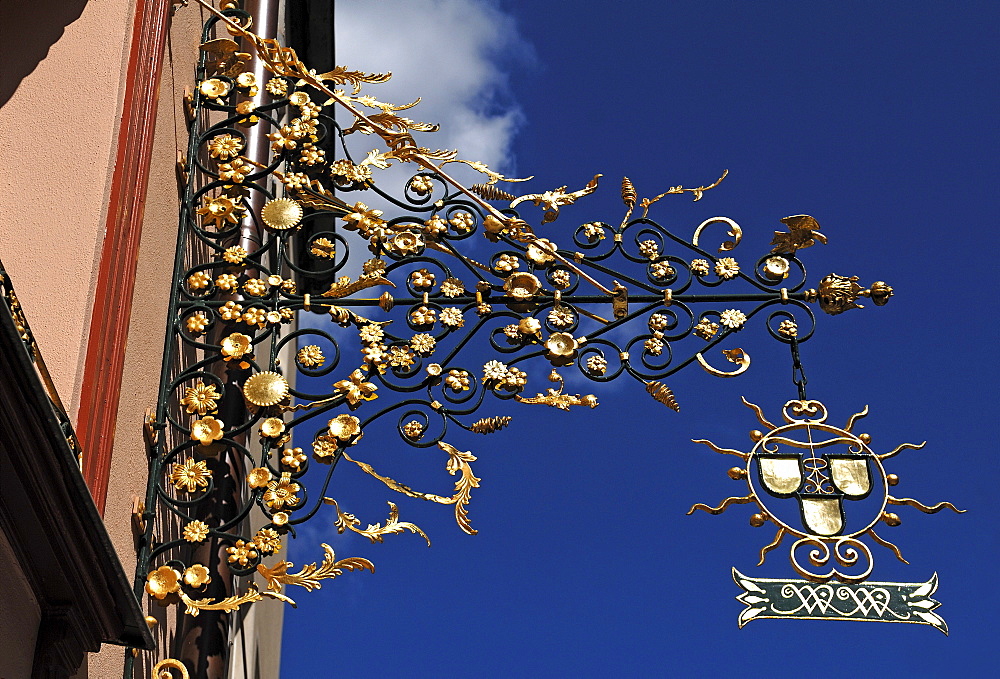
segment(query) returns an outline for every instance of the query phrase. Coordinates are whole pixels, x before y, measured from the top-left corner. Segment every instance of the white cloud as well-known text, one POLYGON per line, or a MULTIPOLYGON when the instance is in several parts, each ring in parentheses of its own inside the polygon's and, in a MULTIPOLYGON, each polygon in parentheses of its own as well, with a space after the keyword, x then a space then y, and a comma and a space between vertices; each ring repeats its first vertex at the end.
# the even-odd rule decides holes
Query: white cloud
MULTIPOLYGON (((514 19, 488 2, 472 0, 342 0, 336 6, 336 63, 357 70, 393 73, 393 78, 386 84, 366 85, 363 92, 395 104, 409 103, 420 96, 421 103, 404 113, 410 118, 442 125, 437 133, 415 133, 419 144, 433 148, 458 149, 460 158, 485 162, 494 170, 509 173, 516 171, 510 143, 524 117, 511 95, 506 67, 532 61, 532 50, 518 35, 514 19)), ((352 154, 382 147, 380 140, 372 136, 352 135, 352 154)), ((473 173, 462 176, 472 182, 484 181, 481 174, 473 173)))

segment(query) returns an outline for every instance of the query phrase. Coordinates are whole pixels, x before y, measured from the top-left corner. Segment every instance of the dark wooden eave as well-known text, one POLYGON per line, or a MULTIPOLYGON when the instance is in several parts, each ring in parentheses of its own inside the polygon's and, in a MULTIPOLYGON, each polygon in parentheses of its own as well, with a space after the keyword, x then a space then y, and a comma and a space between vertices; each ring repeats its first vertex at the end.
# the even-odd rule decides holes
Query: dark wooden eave
MULTIPOLYGON (((136 597, 80 471, 75 436, 56 395, 6 275, 1 266, 3 302, 0 306, 0 485, 0 528, 5 534, 42 610, 36 645, 33 677, 70 677, 80 665, 86 652, 98 651, 102 642, 144 649, 153 648, 153 640, 136 597)), ((135 472, 145 476, 145 468, 135 472)))

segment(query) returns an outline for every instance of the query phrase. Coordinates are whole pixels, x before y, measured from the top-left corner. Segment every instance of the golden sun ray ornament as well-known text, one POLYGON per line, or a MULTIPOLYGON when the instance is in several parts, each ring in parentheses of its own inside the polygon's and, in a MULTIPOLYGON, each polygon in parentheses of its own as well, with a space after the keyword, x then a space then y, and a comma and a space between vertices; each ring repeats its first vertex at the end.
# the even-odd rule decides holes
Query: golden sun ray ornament
POLYGON ((948 501, 929 506, 914 499, 894 497, 889 490, 899 482, 898 475, 887 472, 882 463, 905 449, 921 449, 925 444, 903 443, 887 453, 877 454, 869 447, 871 436, 852 432, 856 422, 869 413, 867 408, 851 416, 843 429, 827 422, 827 409, 819 400, 788 400, 781 412, 785 424, 772 424, 759 406, 744 400, 766 431, 753 429, 749 436, 755 444, 749 452, 723 448, 705 439, 694 439, 719 453, 739 457, 743 464, 727 470, 731 479, 746 482, 747 495, 728 497, 715 507, 698 502, 688 512, 689 516, 697 510, 719 515, 735 504, 754 504, 758 510, 748 520, 756 528, 771 522, 777 529, 774 539, 760 550, 758 566, 763 565, 769 552, 779 547, 786 538, 793 540, 788 551, 791 565, 805 580, 751 578, 733 568, 733 578, 744 591, 736 599, 747 606, 737 618, 740 627, 757 618, 846 619, 926 624, 948 634, 947 623, 934 611, 940 604, 929 597, 937 589, 937 573, 924 583, 869 582, 874 563, 872 552, 862 537, 891 551, 898 560, 907 563, 898 547, 874 531, 880 523, 892 527, 900 525, 900 516, 887 510, 889 505, 909 505, 925 513, 936 513, 946 508, 963 513, 948 501))

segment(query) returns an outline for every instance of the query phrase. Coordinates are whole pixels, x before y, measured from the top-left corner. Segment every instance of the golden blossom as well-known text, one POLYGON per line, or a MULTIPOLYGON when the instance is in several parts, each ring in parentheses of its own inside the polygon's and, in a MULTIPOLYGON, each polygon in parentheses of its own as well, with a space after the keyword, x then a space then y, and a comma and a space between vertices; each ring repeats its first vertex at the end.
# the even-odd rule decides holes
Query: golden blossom
POLYGON ((333 385, 336 390, 345 396, 345 398, 352 407, 356 406, 363 400, 374 400, 378 396, 374 393, 377 389, 377 385, 365 381, 365 374, 360 370, 355 370, 348 379, 339 381, 333 385))
POLYGON ((706 341, 711 339, 719 330, 719 325, 705 318, 704 318, 695 326, 694 333, 706 341))
POLYGON ((295 448, 287 449, 283 451, 283 455, 281 459, 281 464, 298 471, 307 458, 302 452, 302 448, 297 447, 295 448))
POLYGON ((249 544, 242 540, 237 540, 234 546, 227 548, 229 564, 230 563, 245 567, 249 561, 257 558, 258 552, 252 547, 256 546, 252 543, 249 544))
POLYGON ((161 600, 170 594, 176 592, 180 589, 180 580, 181 576, 180 572, 168 566, 162 566, 148 574, 145 587, 145 591, 157 599, 161 600))
POLYGON ((234 265, 238 265, 242 263, 248 254, 247 250, 245 248, 238 246, 233 246, 226 249, 223 253, 223 259, 227 262, 234 265))
POLYGON ((464 318, 460 309, 456 307, 451 307, 441 310, 440 319, 443 325, 453 328, 461 328, 464 324, 464 318))
POLYGON ((435 283, 435 275, 427 270, 425 267, 411 273, 410 278, 411 285, 415 288, 420 289, 433 287, 435 283))
POLYGON ((281 537, 279 533, 273 529, 269 528, 264 528, 257 531, 252 541, 261 553, 270 554, 281 550, 281 537))
POLYGON ((226 160, 237 157, 244 147, 243 141, 229 134, 224 134, 213 138, 209 144, 209 149, 211 157, 226 160))
POLYGON ((192 423, 190 436, 192 440, 197 440, 202 445, 210 445, 213 441, 220 440, 223 436, 223 432, 224 422, 211 416, 207 416, 192 423))
POLYGON ((212 474, 205 461, 201 461, 187 460, 186 462, 172 465, 172 470, 168 478, 177 490, 184 488, 187 492, 195 492, 199 487, 203 488, 207 487, 212 474))
POLYGON ((186 328, 191 333, 197 335, 204 333, 210 323, 209 319, 203 312, 198 312, 186 318, 186 328))
POLYGON ((780 324, 777 330, 778 333, 786 337, 793 338, 798 336, 798 327, 795 321, 790 319, 785 319, 780 324))
POLYGON ((313 256, 331 259, 335 257, 335 244, 324 236, 313 241, 310 248, 310 252, 313 256))
POLYGON ((226 362, 234 358, 239 359, 249 352, 252 346, 252 338, 242 333, 233 333, 222 340, 220 352, 226 362))
POLYGON ((210 285, 212 280, 210 275, 204 271, 198 271, 188 277, 187 281, 188 287, 191 291, 201 290, 206 288, 210 285))
POLYGON ((318 459, 325 461, 329 458, 335 455, 339 447, 337 440, 333 437, 325 435, 321 435, 314 440, 313 445, 314 456, 318 459))
POLYGON ((204 541, 207 537, 209 533, 209 526, 200 520, 194 520, 185 525, 182 535, 187 542, 198 543, 204 541))
POLYGON ((734 329, 738 329, 746 322, 747 318, 743 312, 734 309, 730 309, 723 312, 720 317, 720 322, 727 327, 734 329))
POLYGON ((299 350, 296 356, 296 361, 302 366, 308 368, 314 368, 321 367, 325 361, 325 357, 321 349, 318 345, 306 345, 299 350))
POLYGON ((184 583, 194 588, 200 588, 212 581, 211 579, 208 568, 201 564, 194 564, 186 569, 183 576, 184 583))
POLYGON ((181 399, 180 403, 185 406, 188 413, 192 413, 196 412, 200 415, 205 415, 207 412, 216 410, 218 406, 217 400, 222 398, 214 384, 206 385, 199 381, 195 387, 186 389, 185 396, 181 399))
POLYGON ((425 306, 422 305, 409 314, 412 322, 414 326, 433 325, 436 321, 436 311, 425 306))
POLYGON ((403 426, 403 432, 405 436, 413 440, 421 439, 424 429, 423 424, 416 420, 412 420, 403 426))
POLYGON ((265 467, 258 467, 253 469, 248 473, 247 481, 250 488, 261 488, 267 486, 271 479, 271 472, 265 467))
POLYGON ((203 222, 207 226, 214 226, 221 229, 228 224, 235 224, 245 208, 226 195, 215 197, 205 196, 205 205, 198 209, 196 213, 204 216, 203 222))
POLYGON ((418 333, 411 338, 410 347, 417 353, 423 355, 428 355, 433 352, 436 344, 436 341, 434 337, 425 333, 418 333))
POLYGON ((568 357, 573 355, 577 348, 578 344, 577 340, 570 334, 561 332, 559 333, 553 333, 545 343, 546 347, 552 355, 562 357, 568 357))
POLYGON ((725 257, 718 260, 714 268, 716 274, 721 278, 725 280, 731 279, 737 276, 740 270, 739 265, 735 259, 730 257, 725 257))
POLYGON ((345 414, 341 414, 328 421, 329 429, 329 434, 338 440, 344 442, 351 440, 361 434, 361 427, 359 418, 352 415, 345 414))
POLYGON ((710 270, 710 265, 708 261, 703 259, 695 259, 691 261, 690 268, 693 275, 700 276, 707 276, 710 270))
POLYGON ((263 502, 269 509, 276 510, 280 510, 286 506, 289 508, 293 508, 299 503, 300 499, 296 494, 300 489, 300 485, 291 480, 290 472, 283 472, 279 480, 272 480, 268 485, 268 489, 263 496, 263 502))

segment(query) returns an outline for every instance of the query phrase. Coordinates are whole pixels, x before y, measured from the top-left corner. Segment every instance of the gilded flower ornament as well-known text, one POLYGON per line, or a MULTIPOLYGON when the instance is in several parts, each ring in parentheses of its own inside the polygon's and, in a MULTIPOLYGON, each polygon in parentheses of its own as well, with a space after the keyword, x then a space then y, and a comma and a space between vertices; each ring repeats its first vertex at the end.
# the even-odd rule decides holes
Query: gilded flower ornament
POLYGON ((743 326, 747 319, 746 315, 741 311, 733 309, 723 311, 719 319, 721 324, 731 329, 738 329, 743 326))
POLYGON ((593 243, 606 238, 605 228, 598 222, 583 224, 583 234, 589 241, 593 243))
POLYGON ((325 356, 318 345, 306 345, 299 350, 296 355, 296 360, 299 365, 306 368, 317 368, 322 366, 325 362, 325 356))
POLYGON ((303 453, 302 448, 296 447, 297 448, 285 449, 280 461, 283 466, 293 469, 297 471, 301 468, 302 464, 307 461, 307 456, 303 453))
POLYGON ((608 364, 606 359, 602 356, 598 355, 592 355, 587 360, 585 364, 588 371, 596 375, 603 375, 606 373, 608 364))
POLYGON ((247 479, 248 486, 253 489, 256 489, 266 487, 271 480, 271 471, 265 467, 257 467, 252 469, 248 474, 247 479))
POLYGON ((444 326, 452 328, 461 328, 464 324, 464 318, 460 309, 456 307, 449 307, 442 310, 440 314, 440 320, 444 326))
POLYGON ((273 529, 269 528, 262 528, 256 532, 252 540, 257 549, 263 554, 271 554, 281 550, 281 537, 279 533, 273 529))
POLYGON ((669 319, 665 314, 655 313, 650 316, 648 323, 649 328, 653 331, 662 331, 667 328, 669 324, 669 319))
POLYGON ((329 170, 329 174, 334 183, 340 186, 349 186, 353 184, 358 184, 370 181, 372 177, 371 169, 366 165, 356 165, 346 159, 338 159, 332 163, 329 170))
POLYGON ((694 329, 695 334, 706 341, 709 340, 716 335, 720 327, 718 324, 707 319, 703 318, 699 322, 694 329))
POLYGON ((181 573, 175 569, 168 566, 162 566, 147 575, 147 581, 145 585, 145 591, 152 596, 161 601, 170 594, 177 592, 180 588, 181 573))
POLYGON ((440 285, 440 290, 443 295, 450 298, 458 297, 464 293, 465 289, 463 282, 457 278, 449 277, 440 285))
POLYGON ((229 181, 235 183, 242 183, 252 172, 254 167, 244 162, 243 157, 237 157, 227 163, 221 163, 219 166, 219 178, 224 181, 229 181))
POLYGON ((425 306, 422 305, 410 313, 411 322, 416 326, 421 326, 432 325, 437 321, 436 311, 425 306))
POLYGON ((243 288, 246 293, 253 296, 261 297, 267 294, 268 290, 268 286, 262 279, 256 278, 251 278, 244 283, 243 288))
POLYGON ((414 363, 414 359, 412 351, 407 346, 393 346, 389 348, 389 353, 386 361, 391 367, 400 369, 408 367, 414 363))
POLYGON ((188 332, 197 335, 203 334, 210 324, 210 319, 202 312, 198 312, 189 316, 188 316, 185 322, 188 332))
POLYGON ((212 226, 221 229, 230 224, 236 224, 246 209, 229 196, 222 195, 217 197, 205 196, 203 206, 198 209, 197 214, 203 215, 203 223, 207 226, 212 226))
POLYGON ((211 157, 223 160, 227 160, 239 156, 244 147, 243 141, 229 134, 224 134, 214 137, 209 143, 209 150, 211 157))
POLYGON ((235 302, 231 301, 227 301, 218 311, 219 315, 223 320, 230 321, 234 321, 238 320, 242 317, 243 307, 235 302))
POLYGON ((237 540, 234 545, 226 549, 228 555, 227 559, 229 563, 236 564, 241 567, 246 567, 248 563, 258 557, 258 553, 253 542, 248 543, 243 540, 237 540))
POLYGON ((439 215, 435 214, 423 223, 423 231, 429 239, 436 239, 448 232, 448 223, 439 215))
POLYGON ((286 95, 288 90, 288 84, 283 78, 279 78, 272 78, 266 83, 265 88, 270 94, 277 97, 281 97, 286 95))
POLYGON ((416 175, 410 181, 409 185, 413 192, 421 196, 429 194, 433 191, 433 180, 430 176, 416 175))
POLYGON ((191 430, 191 439, 196 440, 202 445, 208 446, 213 442, 223 438, 223 432, 224 422, 211 416, 206 416, 203 418, 199 419, 192 423, 191 430))
POLYGON ((389 242, 390 249, 402 256, 415 254, 423 248, 424 244, 422 234, 406 231, 395 234, 389 242))
POLYGON ((425 267, 411 273, 410 280, 412 286, 417 289, 428 289, 433 287, 435 283, 435 275, 427 270, 425 267))
POLYGON ((279 438, 285 431, 285 423, 281 418, 275 417, 269 417, 262 420, 259 430, 260 436, 267 438, 279 438))
POLYGON ((795 321, 790 319, 784 319, 779 325, 777 332, 783 336, 790 338, 798 337, 798 327, 795 321))
POLYGON ((293 508, 299 503, 300 499, 296 494, 301 488, 299 484, 291 480, 290 472, 282 472, 280 479, 272 480, 268 485, 262 499, 265 505, 272 510, 280 510, 286 507, 293 508))
POLYGON ((410 347, 418 354, 425 356, 430 354, 434 351, 436 344, 436 339, 431 335, 424 333, 418 333, 411 338, 410 347))
POLYGON ((321 258, 332 259, 335 257, 335 244, 330 240, 324 237, 314 239, 310 247, 310 252, 313 256, 321 258))
POLYGON ((237 265, 242 264, 248 255, 248 253, 246 249, 240 246, 232 246, 223 251, 223 260, 230 264, 237 265))
POLYGON ((575 318, 573 313, 564 307, 551 310, 547 317, 548 322, 555 327, 562 328, 569 327, 573 323, 575 318))
POLYGON ((737 276, 740 270, 738 262, 733 257, 723 257, 717 261, 714 268, 716 275, 725 280, 729 280, 737 276))
POLYGON ((194 492, 200 488, 206 488, 212 475, 205 461, 200 461, 188 460, 183 463, 173 464, 171 473, 168 478, 177 490, 185 489, 188 492, 194 492))
POLYGON ((557 248, 556 244, 546 238, 542 238, 528 245, 525 253, 528 259, 538 266, 545 266, 555 260, 554 252, 557 248))
POLYGON ((371 344, 381 342, 384 337, 384 331, 381 325, 377 324, 367 324, 360 329, 359 334, 361 342, 371 344))
POLYGON ((203 415, 218 408, 218 401, 221 397, 214 384, 207 385, 199 381, 194 388, 186 388, 185 395, 180 401, 181 405, 185 406, 188 413, 196 413, 203 415))
POLYGON ((575 352, 578 346, 578 342, 571 334, 562 332, 551 334, 545 344, 551 356, 560 357, 571 357, 575 352))
POLYGON ((483 379, 484 384, 494 382, 505 380, 509 373, 509 369, 507 365, 499 361, 494 360, 486 363, 483 367, 484 376, 483 379))
POLYGON ((666 279, 675 275, 675 269, 666 262, 655 262, 650 265, 650 274, 657 279, 666 279))
POLYGON ((639 245, 639 253, 644 257, 650 259, 654 259, 658 257, 660 253, 659 244, 654 240, 648 239, 642 241, 639 245))
POLYGON ((189 290, 194 291, 201 290, 207 288, 211 285, 212 281, 211 275, 204 271, 198 271, 188 277, 187 282, 189 290))
POLYGON ((211 578, 208 568, 201 564, 194 564, 185 570, 183 576, 184 583, 190 587, 195 588, 200 588, 211 582, 211 578))
POLYGON ((403 426, 403 432, 406 437, 412 440, 417 440, 422 437, 424 430, 423 424, 416 420, 412 420, 404 425, 403 426))
POLYGON ((470 389, 471 380, 468 372, 464 370, 450 370, 445 380, 445 385, 456 393, 470 389))
POLYGON ((341 219, 345 222, 345 228, 349 230, 357 230, 367 237, 367 233, 373 228, 384 226, 385 221, 379 218, 384 213, 380 210, 372 209, 362 202, 357 202, 353 207, 354 211, 344 215, 341 219))
POLYGON ((564 269, 560 269, 550 274, 550 279, 555 287, 561 290, 569 288, 571 281, 571 276, 569 271, 564 269))
POLYGON ((299 162, 308 165, 313 165, 321 163, 325 160, 325 151, 311 143, 304 143, 300 151, 299 162))
POLYGON ((646 340, 644 343, 644 347, 645 351, 654 356, 658 356, 662 354, 664 344, 662 340, 654 337, 646 340))
POLYGON ((501 254, 498 258, 494 266, 494 268, 499 274, 504 275, 518 269, 520 265, 520 261, 517 257, 507 254, 501 254))
POLYGON ((336 382, 333 386, 338 392, 344 395, 345 399, 351 407, 356 407, 362 400, 367 401, 374 400, 377 396, 375 392, 378 386, 366 381, 366 374, 360 370, 356 370, 351 373, 350 378, 336 382))
POLYGON ((220 352, 226 362, 235 359, 241 359, 251 351, 252 347, 252 338, 242 333, 232 333, 223 339, 221 343, 220 352))
POLYGON ((232 274, 224 273, 217 276, 215 280, 216 287, 224 291, 230 291, 235 289, 238 284, 238 280, 236 276, 232 274))
POLYGON ((356 441, 360 439, 362 430, 360 421, 358 417, 347 414, 341 414, 328 421, 328 427, 329 435, 335 438, 340 442, 356 441))
POLYGON ((455 229, 458 233, 464 233, 474 228, 475 222, 473 215, 467 212, 458 212, 452 216, 449 222, 455 229))
POLYGON ((340 447, 336 438, 328 435, 321 435, 314 440, 312 445, 314 456, 318 459, 325 462, 334 456, 340 447))
POLYGON ((188 542, 197 543, 203 542, 209 535, 209 526, 200 520, 193 520, 185 525, 182 534, 183 538, 188 542))
POLYGON ((704 259, 693 259, 690 264, 690 271, 696 276, 707 276, 711 270, 709 262, 704 259))

